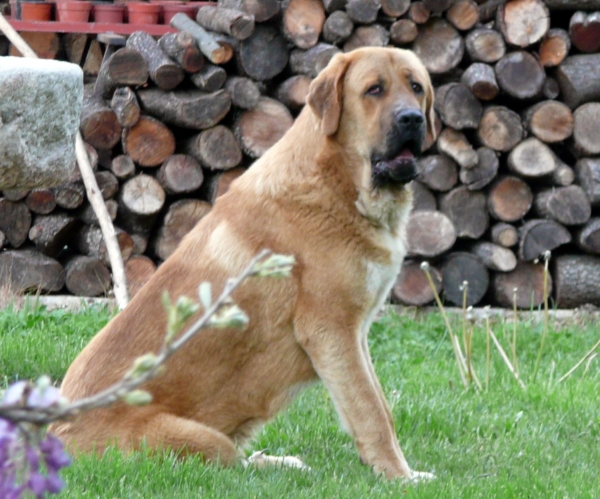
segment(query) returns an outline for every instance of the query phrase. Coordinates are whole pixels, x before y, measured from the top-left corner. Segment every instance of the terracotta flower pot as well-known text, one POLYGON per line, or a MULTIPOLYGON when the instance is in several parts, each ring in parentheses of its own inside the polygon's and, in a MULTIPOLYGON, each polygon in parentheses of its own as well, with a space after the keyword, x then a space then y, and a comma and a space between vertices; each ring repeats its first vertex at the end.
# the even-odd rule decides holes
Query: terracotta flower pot
POLYGON ((92 2, 83 0, 79 1, 70 1, 59 1, 56 3, 57 13, 57 21, 62 22, 73 22, 88 23, 89 18, 92 7, 92 2))
POLYGON ((21 20, 26 21, 50 21, 52 17, 52 3, 47 3, 43 1, 37 2, 21 2, 21 20))
POLYGON ((98 3, 94 3, 92 11, 93 21, 96 23, 110 23, 119 24, 123 23, 124 18, 125 6, 124 4, 98 3))
POLYGON ((180 13, 184 13, 190 17, 191 19, 195 19, 198 9, 198 7, 194 5, 191 5, 188 3, 170 2, 166 2, 162 5, 163 13, 163 18, 162 23, 168 25, 171 19, 175 14, 180 13))
POLYGON ((137 2, 128 2, 127 5, 128 19, 129 24, 157 24, 162 7, 160 4, 137 2))

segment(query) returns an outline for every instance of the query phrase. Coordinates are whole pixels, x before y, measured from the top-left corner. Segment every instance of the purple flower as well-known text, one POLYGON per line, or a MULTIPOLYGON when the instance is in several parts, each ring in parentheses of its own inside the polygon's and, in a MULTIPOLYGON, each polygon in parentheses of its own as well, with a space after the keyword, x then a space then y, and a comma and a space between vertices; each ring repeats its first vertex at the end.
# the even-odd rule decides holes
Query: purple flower
POLYGON ((10 386, 6 391, 2 402, 7 405, 14 405, 23 403, 23 398, 26 390, 29 385, 28 381, 19 381, 10 386))
POLYGON ((43 498, 43 495, 46 490, 46 479, 42 474, 35 472, 31 472, 29 478, 27 482, 27 486, 34 495, 39 498, 43 498))
POLYGON ((39 459, 39 454, 37 450, 29 446, 26 449, 26 458, 29 464, 30 469, 37 472, 39 469, 40 460, 39 459))
POLYGON ((65 484, 58 474, 54 472, 49 472, 46 482, 47 491, 53 494, 58 494, 65 486, 65 484))
POLYGON ((41 441, 39 446, 41 451, 44 456, 45 463, 49 470, 56 471, 71 464, 71 460, 68 454, 64 450, 62 442, 55 436, 48 434, 45 440, 41 441))
POLYGON ((53 386, 49 386, 44 388, 34 388, 29 395, 27 401, 27 405, 31 407, 46 408, 51 406, 57 403, 60 399, 60 390, 53 386))

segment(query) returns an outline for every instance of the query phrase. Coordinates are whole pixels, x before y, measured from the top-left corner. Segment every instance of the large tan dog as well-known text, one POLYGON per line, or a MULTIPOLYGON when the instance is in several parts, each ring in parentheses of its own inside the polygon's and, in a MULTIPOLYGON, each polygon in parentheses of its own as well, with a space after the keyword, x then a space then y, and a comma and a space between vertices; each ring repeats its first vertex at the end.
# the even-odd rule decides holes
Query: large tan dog
POLYGON ((252 278, 234 293, 234 301, 251 317, 247 329, 206 329, 166 363, 166 373, 143 386, 154 395, 152 403, 141 408, 122 403, 83 414, 72 422, 55 424, 53 431, 75 451, 101 450, 116 441, 120 449, 137 449, 144 440, 149 448, 172 448, 229 464, 240 460, 237 448, 247 443, 257 429, 287 405, 304 386, 319 377, 328 389, 344 427, 355 440, 362 462, 391 478, 425 476, 410 470, 398 443, 391 413, 372 365, 366 336, 375 315, 383 304, 398 273, 406 251, 405 231, 411 204, 411 192, 407 184, 416 174, 415 157, 420 151, 427 131, 433 136, 433 91, 427 71, 412 52, 389 48, 366 48, 335 56, 311 85, 307 105, 287 134, 234 183, 131 302, 88 345, 69 368, 62 386, 63 395, 72 400, 95 394, 121 378, 140 354, 160 351, 167 321, 160 298, 167 289, 172 299, 185 295, 195 298, 200 281, 210 281, 218 292, 228 277, 237 275, 260 250, 268 248, 277 253, 296 255, 297 263, 289 279, 252 278))

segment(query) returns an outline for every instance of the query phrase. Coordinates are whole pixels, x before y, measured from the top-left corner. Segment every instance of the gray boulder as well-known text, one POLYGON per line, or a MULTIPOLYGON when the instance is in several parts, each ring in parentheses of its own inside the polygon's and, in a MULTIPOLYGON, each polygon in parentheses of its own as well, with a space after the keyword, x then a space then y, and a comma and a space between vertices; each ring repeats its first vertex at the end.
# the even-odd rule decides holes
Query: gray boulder
POLYGON ((83 94, 83 74, 81 68, 74 64, 51 60, 10 57, 0 57, 0 189, 26 189, 56 186, 64 182, 76 166, 75 151, 75 138, 79 125, 83 94))

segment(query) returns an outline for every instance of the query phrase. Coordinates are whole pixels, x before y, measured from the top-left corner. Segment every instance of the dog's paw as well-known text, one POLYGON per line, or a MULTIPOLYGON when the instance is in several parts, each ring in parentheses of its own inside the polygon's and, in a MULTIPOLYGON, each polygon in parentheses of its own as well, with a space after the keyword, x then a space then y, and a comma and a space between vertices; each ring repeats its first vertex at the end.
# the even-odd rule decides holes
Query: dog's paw
POLYGON ((411 476, 405 480, 411 483, 417 483, 426 482, 434 479, 437 477, 433 474, 428 472, 423 472, 419 471, 411 470, 411 476))
POLYGON ((246 459, 244 465, 246 466, 254 466, 258 468, 263 468, 267 466, 273 466, 286 467, 306 470, 310 470, 311 468, 298 458, 293 456, 282 456, 284 457, 266 455, 263 451, 256 451, 246 459))

